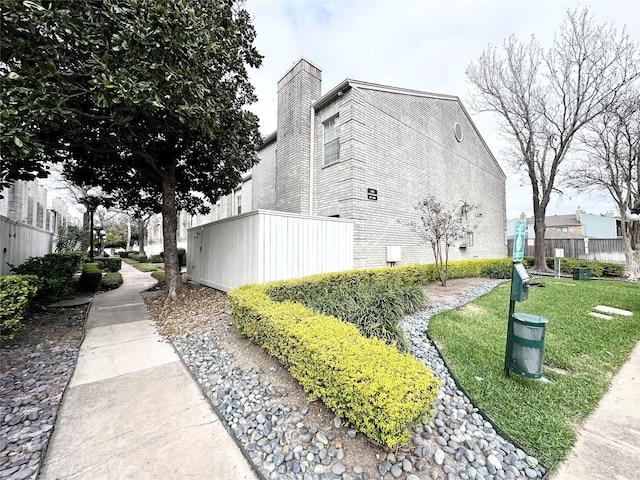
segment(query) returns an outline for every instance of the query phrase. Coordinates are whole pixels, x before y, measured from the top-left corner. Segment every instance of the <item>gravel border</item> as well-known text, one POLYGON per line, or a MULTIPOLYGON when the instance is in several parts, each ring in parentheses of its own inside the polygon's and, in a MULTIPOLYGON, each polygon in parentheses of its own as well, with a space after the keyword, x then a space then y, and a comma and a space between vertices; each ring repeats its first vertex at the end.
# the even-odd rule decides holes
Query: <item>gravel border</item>
MULTIPOLYGON (((451 302, 430 308, 404 319, 401 326, 412 343, 415 357, 426 364, 443 382, 436 403, 435 418, 414 428, 408 446, 410 454, 384 453, 378 456, 377 472, 365 472, 361 466, 349 463, 348 455, 336 433, 342 422, 337 416, 331 426, 311 425, 304 419, 310 409, 286 406, 277 400, 287 394, 277 390, 268 379, 262 379, 262 369, 244 369, 233 366, 234 357, 222 349, 218 341, 202 331, 194 331, 175 336, 172 340, 176 350, 198 381, 211 402, 218 410, 241 445, 265 478, 281 480, 295 479, 310 480, 368 480, 374 478, 393 478, 415 480, 420 478, 485 480, 522 478, 539 479, 547 472, 537 460, 500 436, 457 386, 436 349, 425 334, 430 317, 445 310, 459 307, 489 292, 504 280, 492 280, 465 292, 451 302)), ((353 438, 358 434, 350 429, 347 434, 353 438)))

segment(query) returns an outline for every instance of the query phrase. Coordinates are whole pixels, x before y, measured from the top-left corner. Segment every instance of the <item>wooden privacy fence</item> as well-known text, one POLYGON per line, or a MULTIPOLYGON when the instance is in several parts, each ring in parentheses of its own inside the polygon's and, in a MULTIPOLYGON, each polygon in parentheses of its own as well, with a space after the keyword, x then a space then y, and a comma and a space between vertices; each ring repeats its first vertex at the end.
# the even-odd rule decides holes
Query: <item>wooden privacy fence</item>
MULTIPOLYGON (((624 244, 622 238, 608 239, 590 239, 549 239, 545 240, 545 257, 555 257, 555 249, 564 249, 564 257, 588 260, 619 263, 625 263, 624 244)), ((527 242, 524 253, 525 256, 534 256, 534 247, 527 242)), ((513 251, 513 239, 508 239, 508 248, 509 256, 511 256, 513 251)))
POLYGON ((187 276, 189 280, 224 291, 249 283, 266 283, 271 281, 298 278, 314 274, 348 270, 353 268, 353 223, 344 219, 308 216, 263 210, 258 210, 189 229, 187 243, 187 276))
POLYGON ((42 256, 52 251, 53 241, 53 233, 35 227, 10 220, 4 216, 0 216, 0 255, 2 263, 0 266, 0 275, 5 275, 10 273, 10 268, 8 264, 16 265, 20 265, 28 258, 34 256, 42 256))

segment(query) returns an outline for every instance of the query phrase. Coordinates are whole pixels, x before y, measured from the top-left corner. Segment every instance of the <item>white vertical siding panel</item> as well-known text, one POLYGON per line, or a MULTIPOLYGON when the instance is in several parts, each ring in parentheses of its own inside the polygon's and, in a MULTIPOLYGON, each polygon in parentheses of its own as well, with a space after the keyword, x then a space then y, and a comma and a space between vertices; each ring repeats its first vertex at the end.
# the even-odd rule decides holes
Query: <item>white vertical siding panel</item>
POLYGON ((0 275, 10 274, 10 268, 8 264, 19 266, 30 257, 39 257, 51 252, 53 245, 53 233, 34 227, 12 221, 4 217, 0 217, 0 261, 2 262, 0 266, 0 275))
POLYGON ((264 263, 265 259, 265 243, 266 239, 265 224, 265 217, 262 213, 257 215, 256 232, 255 231, 256 237, 254 240, 257 249, 256 268, 256 283, 264 283, 265 267, 264 263))
POLYGON ((286 255, 287 271, 287 278, 294 278, 301 276, 298 269, 299 265, 300 247, 300 240, 298 237, 298 228, 299 222, 293 218, 289 217, 287 219, 288 229, 288 247, 286 255))
POLYGON ((313 274, 353 269, 353 225, 348 221, 324 217, 315 217, 259 210, 189 229, 187 251, 188 261, 187 273, 190 280, 226 291, 237 286, 248 283, 261 283, 277 280, 297 278, 313 274))

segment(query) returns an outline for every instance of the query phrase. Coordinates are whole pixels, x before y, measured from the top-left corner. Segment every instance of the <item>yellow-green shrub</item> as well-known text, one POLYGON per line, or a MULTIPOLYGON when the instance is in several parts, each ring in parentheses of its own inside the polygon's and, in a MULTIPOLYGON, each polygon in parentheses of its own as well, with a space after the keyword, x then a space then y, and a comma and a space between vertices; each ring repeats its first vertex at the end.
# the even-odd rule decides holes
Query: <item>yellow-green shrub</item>
POLYGON ((37 291, 37 287, 38 277, 33 275, 10 275, 10 276, 0 276, 0 342, 8 339, 12 339, 22 327, 22 319, 31 299, 33 298, 37 291))
POLYGON ((311 398, 319 398, 349 425, 387 448, 407 441, 409 435, 406 428, 428 414, 438 393, 439 382, 425 366, 409 355, 400 353, 380 340, 362 338, 357 328, 334 317, 317 314, 297 303, 272 301, 266 294, 266 286, 249 285, 230 291, 229 298, 233 318, 240 332, 250 338, 279 360, 300 383, 311 398))
MULTIPOLYGON (((300 301, 317 296, 319 292, 327 291, 355 286, 365 283, 384 283, 391 282, 402 285, 425 285, 439 278, 435 264, 414 264, 404 266, 353 270, 349 271, 314 275, 298 279, 269 283, 267 292, 270 298, 277 300, 297 297, 300 301)), ((468 260, 449 262, 449 278, 487 277, 494 278, 510 278, 512 265, 511 259, 506 258, 498 259, 468 260)))

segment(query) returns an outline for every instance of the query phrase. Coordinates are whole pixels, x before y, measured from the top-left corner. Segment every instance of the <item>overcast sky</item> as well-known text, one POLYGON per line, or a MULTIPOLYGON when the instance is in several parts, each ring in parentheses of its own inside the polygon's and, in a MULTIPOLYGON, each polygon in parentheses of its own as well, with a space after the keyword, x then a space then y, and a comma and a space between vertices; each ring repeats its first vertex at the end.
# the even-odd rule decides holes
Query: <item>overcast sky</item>
MULTIPOLYGON (((308 0, 247 0, 246 8, 252 13, 257 34, 256 46, 264 57, 262 68, 250 73, 259 101, 250 108, 260 117, 261 132, 266 135, 276 130, 277 82, 296 61, 303 56, 322 69, 322 94, 347 78, 393 86, 458 96, 466 106, 470 90, 465 73, 467 66, 478 58, 488 45, 499 45, 512 34, 525 41, 534 34, 544 47, 550 45, 568 9, 588 6, 597 23, 614 23, 620 30, 624 25, 636 41, 640 42, 640 0, 603 0, 584 3, 560 1, 416 0, 357 1, 343 0, 318 1, 308 0)), ((475 115, 470 112, 482 135, 507 175, 507 218, 514 218, 522 212, 532 215, 531 189, 528 184, 521 186, 520 175, 509 169, 503 159, 501 142, 498 137, 494 117, 490 114, 475 115)), ((572 192, 571 197, 553 198, 547 211, 547 215, 572 213, 579 206, 590 213, 598 214, 614 210, 613 204, 606 198, 572 192)))

